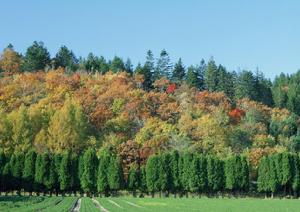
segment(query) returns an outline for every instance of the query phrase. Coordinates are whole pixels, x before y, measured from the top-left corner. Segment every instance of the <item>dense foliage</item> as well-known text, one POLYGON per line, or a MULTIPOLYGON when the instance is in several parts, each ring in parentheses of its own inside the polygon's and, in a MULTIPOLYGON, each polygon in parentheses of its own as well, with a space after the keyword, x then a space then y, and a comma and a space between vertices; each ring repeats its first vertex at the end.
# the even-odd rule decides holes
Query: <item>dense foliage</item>
MULTIPOLYGON (((139 188, 144 191, 155 192, 159 191, 170 192, 186 191, 197 192, 208 191, 213 192, 224 189, 236 192, 248 188, 249 180, 255 180, 261 169, 269 169, 279 163, 270 162, 273 154, 277 155, 293 153, 298 153, 300 149, 299 117, 300 113, 300 72, 290 75, 281 74, 272 82, 264 77, 262 73, 245 70, 237 72, 228 70, 211 59, 207 63, 203 60, 197 65, 185 67, 181 58, 173 65, 166 50, 162 51, 157 59, 148 50, 145 63, 133 67, 129 58, 124 62, 122 58, 116 56, 111 60, 96 56, 91 53, 85 58, 77 58, 74 53, 65 46, 61 47, 53 59, 42 42, 34 42, 23 55, 15 51, 12 45, 4 49, 0 59, 0 146, 3 151, 0 156, 0 171, 3 180, 14 177, 14 181, 4 185, 1 181, 2 188, 13 186, 18 187, 23 181, 28 183, 24 189, 29 192, 54 188, 63 192, 70 190, 91 193, 98 191, 105 194, 112 190, 116 191, 124 188, 124 180, 122 175, 129 179, 128 189, 134 193, 139 188), (262 157, 265 168, 257 168, 262 157), (228 177, 222 178, 221 172, 228 172, 228 177), (231 158, 228 162, 217 158, 231 158), (52 167, 45 171, 43 167, 52 167), (6 156, 10 156, 8 164, 6 156), (20 177, 24 178, 21 183, 20 177)), ((275 183, 272 188, 258 187, 262 191, 276 191, 280 186, 275 183)), ((287 177, 294 173, 286 173, 287 177)))

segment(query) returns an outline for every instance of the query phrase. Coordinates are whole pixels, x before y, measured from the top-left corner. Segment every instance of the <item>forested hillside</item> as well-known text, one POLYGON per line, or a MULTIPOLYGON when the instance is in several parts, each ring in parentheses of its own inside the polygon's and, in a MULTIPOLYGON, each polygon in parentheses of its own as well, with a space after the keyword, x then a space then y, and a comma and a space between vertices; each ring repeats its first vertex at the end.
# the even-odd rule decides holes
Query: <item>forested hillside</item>
POLYGON ((224 158, 237 154, 247 157, 253 174, 256 178, 258 163, 262 156, 276 153, 291 152, 297 153, 300 149, 299 119, 300 111, 300 72, 290 75, 281 74, 272 81, 265 78, 261 72, 252 72, 247 70, 229 71, 222 65, 217 65, 213 58, 206 62, 202 60, 199 64, 186 67, 181 59, 173 65, 164 49, 156 60, 151 51, 147 52, 145 63, 133 67, 129 58, 125 62, 117 56, 110 60, 90 54, 85 58, 78 58, 65 46, 61 47, 57 54, 52 58, 43 43, 34 42, 23 55, 15 51, 11 45, 4 49, 0 59, 1 76, 0 81, 0 147, 6 155, 29 152, 31 149, 38 153, 79 155, 89 148, 94 148, 99 156, 102 151, 109 151, 121 158, 123 170, 128 173, 129 167, 143 165, 150 155, 172 151, 198 153, 224 158))

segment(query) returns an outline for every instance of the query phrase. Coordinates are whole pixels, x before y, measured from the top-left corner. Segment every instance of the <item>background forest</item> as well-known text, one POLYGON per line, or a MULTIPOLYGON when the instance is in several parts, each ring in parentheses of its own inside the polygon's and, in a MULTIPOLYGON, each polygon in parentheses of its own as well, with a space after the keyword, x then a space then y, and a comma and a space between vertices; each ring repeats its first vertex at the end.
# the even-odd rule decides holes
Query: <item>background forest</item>
POLYGON ((116 56, 111 61, 91 53, 85 58, 77 58, 74 53, 65 46, 61 47, 55 56, 51 58, 49 52, 42 42, 34 42, 23 55, 15 51, 11 44, 3 50, 0 60, 0 146, 5 154, 34 151, 40 153, 62 154, 67 152, 73 154, 81 153, 92 146, 98 153, 104 150, 108 150, 121 157, 124 170, 136 163, 144 163, 150 155, 172 151, 211 154, 223 159, 238 153, 247 158, 255 177, 258 163, 262 156, 277 153, 292 152, 297 153, 300 149, 299 119, 300 111, 300 72, 290 75, 281 74, 272 81, 265 78, 259 70, 254 73, 248 70, 228 71, 223 65, 219 65, 212 59, 206 62, 202 60, 197 64, 186 67, 180 58, 174 65, 164 49, 157 58, 149 50, 146 55, 146 62, 133 67, 130 59, 125 60, 116 56))

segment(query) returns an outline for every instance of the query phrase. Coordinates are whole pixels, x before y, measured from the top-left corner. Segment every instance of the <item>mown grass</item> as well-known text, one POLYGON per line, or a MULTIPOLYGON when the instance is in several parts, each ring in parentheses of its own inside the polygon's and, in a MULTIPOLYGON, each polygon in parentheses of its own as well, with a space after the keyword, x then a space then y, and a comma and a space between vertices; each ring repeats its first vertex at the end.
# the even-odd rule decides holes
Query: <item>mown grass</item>
POLYGON ((269 211, 276 212, 293 212, 300 211, 300 200, 278 199, 263 199, 241 198, 237 199, 219 198, 174 198, 127 198, 97 198, 100 204, 111 212, 126 211, 135 211, 139 212, 146 211, 151 211, 155 212, 160 211, 199 211, 220 212, 218 211, 227 212, 254 212, 265 212, 269 211), (120 207, 117 206, 110 201, 117 203, 120 207))
MULTIPOLYGON (((207 211, 212 212, 216 211, 229 212, 254 212, 252 211, 259 212, 292 212, 300 211, 300 201, 297 199, 275 199, 235 198, 230 199, 228 198, 208 198, 204 197, 200 198, 197 197, 193 198, 152 198, 148 197, 144 198, 120 197, 113 197, 101 198, 95 198, 104 208, 111 212, 128 211, 144 212, 175 211, 207 211)), ((76 201, 78 197, 27 197, 9 196, 7 197, 0 197, 0 211, 17 211, 15 212, 23 211, 27 212, 32 211, 58 212, 69 211, 76 201)), ((100 209, 96 207, 91 198, 83 197, 81 200, 80 212, 90 212, 99 211, 100 209)))
POLYGON ((8 196, 6 197, 0 197, 0 211, 4 211, 11 212, 9 211, 18 212, 28 212, 35 211, 58 212, 62 212, 69 211, 73 205, 77 198, 75 197, 41 197, 31 196, 33 197, 19 196, 8 196))
POLYGON ((99 211, 98 207, 97 209, 91 198, 85 197, 83 197, 82 199, 81 197, 80 212, 97 212, 99 211))

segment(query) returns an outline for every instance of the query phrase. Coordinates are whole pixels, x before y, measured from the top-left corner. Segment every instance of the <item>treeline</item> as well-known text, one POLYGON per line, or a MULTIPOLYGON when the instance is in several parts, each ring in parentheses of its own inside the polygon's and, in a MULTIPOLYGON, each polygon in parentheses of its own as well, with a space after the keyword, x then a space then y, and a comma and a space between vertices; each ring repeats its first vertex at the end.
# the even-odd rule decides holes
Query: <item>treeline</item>
POLYGON ((0 153, 1 189, 2 192, 17 191, 20 195, 22 190, 28 192, 65 194, 66 193, 86 193, 89 195, 96 194, 115 195, 118 191, 125 190, 132 192, 135 196, 137 191, 153 195, 158 192, 160 192, 167 196, 171 193, 182 195, 190 192, 200 194, 211 194, 228 189, 228 191, 248 191, 249 185, 249 170, 248 163, 245 157, 238 156, 234 156, 225 161, 221 160, 216 157, 199 154, 186 153, 180 154, 176 151, 150 156, 146 165, 132 164, 128 174, 124 175, 120 158, 111 152, 107 151, 101 151, 97 157, 96 151, 92 149, 88 149, 83 155, 76 155, 67 153, 63 154, 36 154, 34 151, 30 151, 26 154, 18 153, 8 156, 0 153))
POLYGON ((221 159, 214 156, 195 153, 179 153, 175 151, 150 156, 146 165, 132 164, 128 175, 124 175, 120 158, 109 151, 102 151, 97 154, 95 150, 89 149, 81 155, 67 154, 38 154, 33 151, 13 154, 9 156, 1 153, 0 156, 1 191, 6 193, 16 191, 21 195, 22 191, 31 193, 44 194, 57 194, 76 193, 91 195, 117 195, 119 191, 127 190, 136 196, 138 191, 140 195, 148 194, 153 196, 157 193, 167 196, 171 194, 181 196, 190 194, 199 195, 241 194, 248 195, 250 191, 256 195, 259 193, 285 195, 294 191, 295 196, 298 196, 300 186, 299 163, 299 157, 293 154, 283 153, 262 158, 259 167, 257 182, 257 191, 255 184, 250 184, 249 178, 250 172, 250 167, 246 157, 237 154, 225 159, 221 159))
POLYGON ((3 51, 0 60, 0 70, 7 73, 30 72, 45 70, 56 69, 60 67, 66 69, 69 73, 77 71, 85 71, 89 73, 99 73, 104 74, 110 71, 116 73, 124 71, 130 74, 139 74, 144 77, 143 88, 148 91, 153 89, 155 81, 164 77, 170 80, 178 85, 184 82, 190 86, 198 88, 200 90, 207 90, 211 92, 223 92, 233 101, 244 98, 248 98, 265 104, 269 106, 275 106, 281 108, 286 108, 299 115, 300 111, 298 96, 300 92, 299 86, 300 76, 299 72, 291 76, 282 74, 275 79, 274 83, 264 77, 262 73, 258 71, 254 73, 248 70, 234 71, 229 71, 222 65, 217 65, 215 61, 211 58, 207 63, 202 59, 199 64, 186 67, 180 58, 176 63, 172 62, 166 50, 162 50, 159 57, 155 58, 153 54, 150 50, 147 52, 145 64, 140 63, 134 67, 129 58, 125 61, 116 55, 112 60, 108 60, 101 56, 97 56, 91 53, 85 58, 81 57, 77 58, 74 53, 65 46, 60 48, 52 59, 47 49, 42 42, 35 42, 29 47, 28 47, 24 55, 16 52, 11 44, 3 51))

